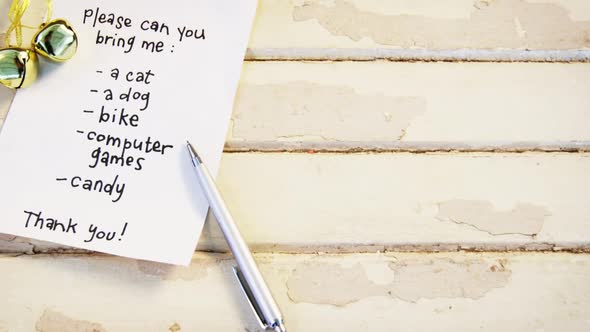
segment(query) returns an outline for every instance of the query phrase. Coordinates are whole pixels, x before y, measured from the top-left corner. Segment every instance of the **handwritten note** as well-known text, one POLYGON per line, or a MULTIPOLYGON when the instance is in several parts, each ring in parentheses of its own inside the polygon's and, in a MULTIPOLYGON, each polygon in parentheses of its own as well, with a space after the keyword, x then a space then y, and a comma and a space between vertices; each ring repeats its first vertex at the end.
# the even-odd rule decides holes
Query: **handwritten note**
POLYGON ((129 257, 185 265, 189 263, 201 231, 208 206, 197 185, 185 147, 186 140, 193 142, 214 173, 218 168, 225 136, 256 5, 256 0, 220 0, 132 1, 100 0, 92 2, 69 0, 54 0, 54 16, 68 19, 79 36, 78 54, 66 64, 42 63, 40 80, 32 87, 18 92, 0 135, 0 232, 39 239, 129 257))

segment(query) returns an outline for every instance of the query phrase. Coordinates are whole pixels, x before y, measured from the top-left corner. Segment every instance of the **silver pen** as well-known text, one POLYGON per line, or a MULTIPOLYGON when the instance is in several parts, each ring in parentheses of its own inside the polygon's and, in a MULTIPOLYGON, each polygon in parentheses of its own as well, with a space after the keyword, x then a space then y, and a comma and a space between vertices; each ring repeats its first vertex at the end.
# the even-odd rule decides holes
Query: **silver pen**
POLYGON ((250 305, 256 316, 261 328, 266 329, 272 329, 276 332, 286 332, 286 330, 281 313, 265 282, 247 245, 241 235, 214 181, 207 168, 198 154, 191 144, 187 140, 187 147, 198 179, 202 189, 216 218, 222 232, 238 265, 233 270, 250 305))

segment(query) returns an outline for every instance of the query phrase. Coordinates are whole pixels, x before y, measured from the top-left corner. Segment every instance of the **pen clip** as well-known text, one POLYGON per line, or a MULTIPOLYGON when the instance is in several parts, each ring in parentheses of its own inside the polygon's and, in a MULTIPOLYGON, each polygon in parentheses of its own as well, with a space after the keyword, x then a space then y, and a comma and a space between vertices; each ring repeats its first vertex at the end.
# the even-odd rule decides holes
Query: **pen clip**
POLYGON ((259 307, 256 302, 250 289, 243 275, 238 267, 234 266, 233 269, 234 273, 249 304, 256 317, 259 324, 261 328, 265 329, 269 329, 269 325, 264 323, 265 320, 259 307))

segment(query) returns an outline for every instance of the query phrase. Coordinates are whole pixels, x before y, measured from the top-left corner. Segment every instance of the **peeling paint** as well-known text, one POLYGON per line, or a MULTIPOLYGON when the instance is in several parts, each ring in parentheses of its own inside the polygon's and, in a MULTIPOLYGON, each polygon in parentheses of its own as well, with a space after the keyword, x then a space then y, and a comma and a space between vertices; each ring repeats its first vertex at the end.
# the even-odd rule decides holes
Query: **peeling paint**
POLYGON ((233 117, 232 139, 296 141, 320 140, 325 141, 337 141, 343 131, 347 132, 347 140, 365 140, 369 137, 373 140, 399 140, 413 119, 426 111, 427 104, 425 98, 412 96, 394 97, 382 95, 361 95, 352 88, 344 86, 329 86, 303 82, 290 82, 292 83, 263 85, 245 84, 240 86, 233 117), (276 118, 279 113, 287 115, 286 120, 277 125, 276 118), (357 125, 371 121, 373 125, 369 127, 357 125))
POLYGON ((384 15, 380 13, 360 10, 351 2, 343 0, 337 0, 326 3, 322 0, 306 0, 302 5, 294 7, 293 18, 296 22, 315 20, 334 36, 345 36, 356 42, 368 37, 377 44, 401 47, 419 47, 433 49, 478 48, 576 49, 590 46, 590 21, 573 21, 569 15, 567 9, 555 3, 532 3, 525 1, 499 0, 475 1, 470 19, 454 19, 436 18, 414 15, 384 15), (520 31, 527 31, 524 36, 519 35, 519 29, 515 29, 514 21, 517 16, 521 26, 520 31))
POLYGON ((490 4, 493 0, 479 0, 474 2, 474 7, 477 9, 482 9, 489 6, 490 4))
POLYGON ((508 282, 511 276, 511 272, 506 266, 506 260, 467 260, 459 262, 449 259, 433 259, 429 261, 408 260, 404 261, 393 261, 388 264, 389 271, 392 275, 392 281, 387 283, 376 283, 369 278, 366 268, 359 263, 349 267, 323 262, 309 261, 298 264, 287 281, 288 295, 293 302, 302 303, 324 304, 342 306, 370 297, 379 296, 388 296, 404 301, 415 302, 421 299, 448 298, 462 298, 479 299, 493 289, 504 287, 508 282))
POLYGON ((442 221, 448 221, 460 224, 465 224, 492 235, 496 235, 517 234, 529 236, 536 236, 542 229, 545 218, 551 214, 546 208, 526 203, 519 203, 514 208, 509 211, 497 211, 491 203, 486 201, 468 200, 457 199, 438 203, 438 213, 435 217, 442 221))
POLYGON ((527 33, 523 28, 521 23, 518 17, 515 17, 514 19, 515 31, 519 38, 526 38, 527 33))
POLYGON ((297 303, 331 304, 337 306, 343 306, 360 300, 364 298, 386 294, 385 286, 378 285, 370 281, 360 263, 350 267, 343 267, 337 264, 314 262, 306 262, 297 265, 287 282, 288 295, 291 300, 297 303))
POLYGON ((176 280, 191 281, 200 279, 206 277, 207 275, 208 264, 203 264, 206 262, 192 262, 195 263, 187 267, 180 266, 176 266, 160 263, 145 261, 137 261, 137 266, 138 270, 148 276, 156 277, 162 280, 176 280))
POLYGON ((0 234, 0 241, 12 242, 13 241, 17 238, 17 236, 6 234, 0 234))
MULTIPOLYGON (((19 254, 25 253, 26 254, 34 254, 35 245, 30 241, 35 241, 29 239, 11 235, 5 234, 0 234, 0 253, 19 254)), ((1 125, 2 120, 0 120, 1 125)), ((1 133, 1 127, 0 130, 1 133)))
POLYGON ((175 322, 172 326, 169 327, 169 332, 176 332, 181 331, 181 328, 179 324, 175 322))
POLYGON ((477 299, 481 298, 492 289, 504 287, 508 282, 511 276, 511 271, 507 269, 505 260, 499 260, 491 262, 480 260, 470 260, 462 262, 456 262, 450 259, 434 259, 429 261, 418 261, 392 262, 388 265, 395 273, 395 279, 391 288, 391 295, 403 300, 414 302, 420 299, 449 298, 464 298, 477 299))
MULTIPOLYGON (((177 266, 118 257, 112 257, 90 252, 89 255, 93 255, 94 259, 88 260, 85 255, 71 255, 65 260, 59 259, 59 255, 52 261, 54 266, 63 265, 68 268, 71 268, 72 264, 85 271, 90 275, 113 278, 120 281, 132 282, 134 284, 143 282, 166 281, 194 281, 208 276, 208 269, 219 260, 213 257, 206 258, 202 257, 198 257, 194 258, 192 263, 189 267, 177 266)), ((36 255, 41 259, 47 259, 40 255, 36 255)))
POLYGON ((66 316, 59 312, 50 309, 46 309, 35 325, 36 332, 106 332, 103 326, 97 323, 81 320, 77 320, 66 316))

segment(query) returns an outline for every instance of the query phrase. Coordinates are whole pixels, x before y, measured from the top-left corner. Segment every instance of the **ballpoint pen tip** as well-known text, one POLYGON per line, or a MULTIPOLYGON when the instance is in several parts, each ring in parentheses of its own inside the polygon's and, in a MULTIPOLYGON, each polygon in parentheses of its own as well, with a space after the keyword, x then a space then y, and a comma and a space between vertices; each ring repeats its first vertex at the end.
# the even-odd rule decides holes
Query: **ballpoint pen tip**
POLYGON ((202 160, 190 142, 187 139, 187 149, 192 160, 194 165, 196 166, 196 164, 201 164, 202 162, 202 160))

